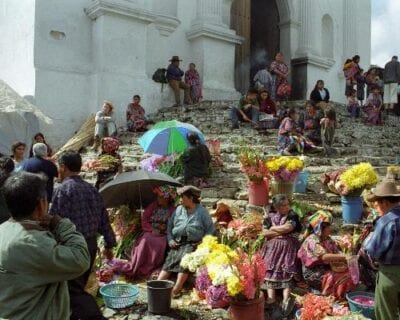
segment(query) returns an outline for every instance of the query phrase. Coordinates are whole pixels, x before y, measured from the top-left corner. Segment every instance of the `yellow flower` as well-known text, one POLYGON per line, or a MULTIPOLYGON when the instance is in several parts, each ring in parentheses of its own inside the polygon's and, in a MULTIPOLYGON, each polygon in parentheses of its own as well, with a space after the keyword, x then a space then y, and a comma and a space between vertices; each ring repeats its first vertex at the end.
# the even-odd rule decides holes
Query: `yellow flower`
POLYGON ((342 182, 346 189, 350 191, 360 189, 365 189, 374 186, 378 182, 379 178, 377 174, 370 163, 364 162, 366 163, 361 163, 353 166, 345 171, 340 177, 340 181, 342 182))
POLYGON ((225 265, 229 264, 230 260, 228 255, 227 254, 220 251, 212 251, 208 256, 205 263, 206 263, 206 266, 213 265, 225 265))
POLYGON ((214 249, 218 244, 217 238, 214 236, 208 235, 204 237, 202 241, 198 246, 198 248, 207 248, 211 251, 214 250, 214 249))
POLYGON ((280 157, 276 157, 269 160, 268 160, 266 164, 269 171, 272 173, 276 172, 281 169, 285 168, 288 170, 292 171, 299 170, 303 169, 304 165, 303 161, 296 157, 287 157, 284 156, 280 157))
POLYGON ((240 281, 239 277, 233 275, 227 279, 227 290, 229 295, 233 297, 234 296, 235 296, 241 292, 243 288, 240 282, 240 281))

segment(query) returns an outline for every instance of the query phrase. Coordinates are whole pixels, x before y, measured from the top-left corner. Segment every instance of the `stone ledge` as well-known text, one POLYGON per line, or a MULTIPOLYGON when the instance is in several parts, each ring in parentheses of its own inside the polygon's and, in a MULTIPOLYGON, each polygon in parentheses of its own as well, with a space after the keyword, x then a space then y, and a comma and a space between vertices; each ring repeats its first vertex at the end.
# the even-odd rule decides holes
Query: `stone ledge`
POLYGON ((145 23, 150 23, 154 21, 157 16, 153 14, 146 10, 132 4, 118 0, 94 0, 84 11, 92 20, 96 20, 100 16, 108 14, 114 14, 119 15, 130 18, 143 21, 145 23))
POLYGON ((155 27, 159 30, 159 33, 163 36, 170 36, 176 29, 180 24, 180 20, 175 17, 171 16, 164 15, 158 14, 154 22, 155 27))
POLYGON ((294 58, 291 62, 293 66, 308 65, 310 65, 325 69, 329 69, 335 64, 335 60, 328 58, 323 58, 312 55, 309 56, 301 57, 294 58))
POLYGON ((236 35, 236 32, 232 30, 222 26, 212 26, 204 24, 198 23, 200 24, 194 24, 190 30, 186 33, 188 41, 192 41, 200 37, 207 37, 209 38, 227 42, 236 44, 240 44, 244 41, 243 37, 236 35))

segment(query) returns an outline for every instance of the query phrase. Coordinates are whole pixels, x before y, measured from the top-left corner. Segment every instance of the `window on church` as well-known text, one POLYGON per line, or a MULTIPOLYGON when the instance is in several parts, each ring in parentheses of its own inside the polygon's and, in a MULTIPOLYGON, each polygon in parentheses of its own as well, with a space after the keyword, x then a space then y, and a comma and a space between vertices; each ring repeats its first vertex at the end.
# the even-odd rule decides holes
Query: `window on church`
POLYGON ((321 45, 322 45, 321 52, 323 57, 332 58, 333 60, 334 56, 334 34, 333 21, 330 15, 327 14, 323 16, 322 20, 322 24, 321 45))
POLYGON ((66 37, 65 33, 60 31, 51 30, 49 34, 50 34, 51 38, 52 38, 56 40, 64 40, 66 37))

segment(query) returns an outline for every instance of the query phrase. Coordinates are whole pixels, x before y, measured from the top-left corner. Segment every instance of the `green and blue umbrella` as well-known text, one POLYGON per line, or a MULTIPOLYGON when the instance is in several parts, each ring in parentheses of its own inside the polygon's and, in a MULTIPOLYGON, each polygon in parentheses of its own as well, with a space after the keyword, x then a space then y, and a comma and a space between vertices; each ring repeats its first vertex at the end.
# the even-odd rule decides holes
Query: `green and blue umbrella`
POLYGON ((186 150, 190 144, 186 137, 189 132, 196 132, 200 139, 201 143, 205 143, 204 136, 201 131, 191 124, 185 123, 175 120, 163 121, 156 124, 139 139, 138 142, 143 148, 145 152, 161 155, 169 155, 182 152, 186 150))

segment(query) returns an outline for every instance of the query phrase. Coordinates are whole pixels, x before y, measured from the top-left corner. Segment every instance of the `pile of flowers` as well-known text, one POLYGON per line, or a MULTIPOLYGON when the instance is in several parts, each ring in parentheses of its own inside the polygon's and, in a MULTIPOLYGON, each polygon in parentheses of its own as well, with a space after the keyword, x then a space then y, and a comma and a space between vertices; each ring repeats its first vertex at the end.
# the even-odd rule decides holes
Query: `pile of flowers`
POLYGON ((106 154, 98 157, 98 159, 94 159, 88 160, 82 165, 82 171, 102 171, 115 169, 117 167, 121 164, 121 160, 111 155, 106 154))
POLYGON ((335 186, 339 193, 344 196, 360 196, 365 189, 369 189, 376 185, 379 179, 378 175, 375 171, 370 163, 365 162, 353 166, 346 170, 341 174, 339 179, 335 186))
POLYGON ((268 176, 268 172, 265 159, 257 152, 247 147, 242 147, 239 152, 239 156, 240 168, 241 172, 245 173, 250 181, 259 182, 263 181, 264 178, 268 176))
POLYGON ((134 212, 133 214, 131 210, 128 206, 124 205, 117 208, 112 209, 109 213, 110 222, 116 237, 118 243, 114 253, 117 258, 120 258, 124 256, 125 252, 130 250, 133 242, 140 233, 141 231, 141 219, 140 213, 134 212))
POLYGON ((267 168, 270 174, 275 180, 279 180, 288 181, 294 182, 304 167, 304 162, 297 157, 280 156, 282 157, 276 157, 272 158, 266 162, 267 168))
POLYGON ((239 248, 233 249, 226 245, 218 242, 216 237, 212 236, 206 236, 196 250, 192 253, 185 255, 182 259, 181 266, 192 272, 196 272, 196 289, 200 298, 205 298, 211 307, 223 307, 229 304, 228 298, 243 300, 251 300, 259 297, 260 293, 260 287, 264 280, 266 269, 264 261, 260 254, 256 252, 247 252, 239 248))
POLYGON ((237 248, 236 242, 240 241, 240 245, 242 249, 247 250, 243 246, 242 242, 247 243, 253 242, 258 239, 263 227, 263 215, 257 212, 254 212, 247 214, 241 218, 234 219, 230 222, 228 224, 227 228, 220 230, 222 242, 228 245, 232 248, 237 248))
POLYGON ((334 304, 332 297, 325 297, 308 293, 304 297, 302 303, 301 315, 300 320, 319 320, 324 319, 328 316, 349 316, 350 312, 348 308, 340 305, 334 304))

